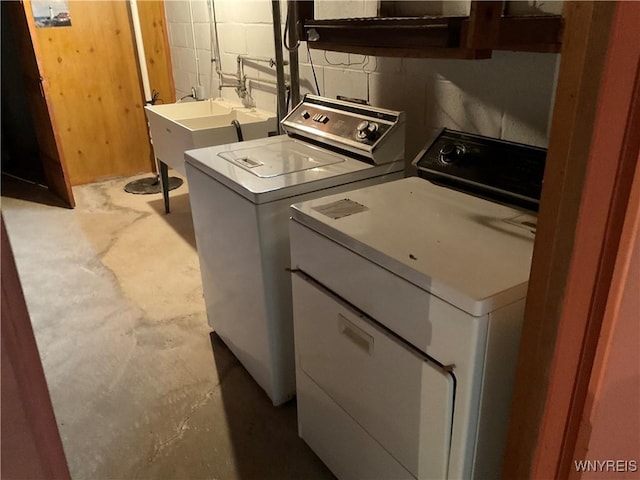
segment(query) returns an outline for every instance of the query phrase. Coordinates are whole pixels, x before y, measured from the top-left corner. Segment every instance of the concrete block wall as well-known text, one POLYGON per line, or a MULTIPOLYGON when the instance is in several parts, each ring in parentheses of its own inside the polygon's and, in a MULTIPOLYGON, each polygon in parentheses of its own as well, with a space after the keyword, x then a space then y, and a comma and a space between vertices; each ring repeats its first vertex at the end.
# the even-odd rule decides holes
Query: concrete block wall
MULTIPOLYGON (((211 25, 211 0, 166 0, 165 5, 174 79, 176 90, 176 99, 191 94, 191 88, 202 84, 208 97, 222 96, 231 100, 239 100, 233 88, 218 89, 219 81, 215 69, 212 38, 215 42, 215 35, 211 25), (196 55, 198 60, 196 69, 196 55)), ((239 54, 248 54, 253 56, 275 58, 275 54, 271 4, 270 0, 214 0, 215 13, 220 44, 220 65, 223 72, 235 73, 237 68, 237 58, 239 54)), ((253 82, 250 86, 251 97, 256 107, 275 112, 276 106, 275 86, 253 82)), ((276 81, 276 69, 264 63, 246 61, 244 71, 249 76, 276 81)), ((286 2, 283 2, 282 15, 286 15, 286 2)), ((224 83, 233 83, 232 77, 227 77, 224 83)))
MULTIPOLYGON (((548 140, 548 126, 552 105, 558 55, 516 52, 493 52, 493 58, 486 60, 444 60, 401 58, 385 58, 307 49, 304 41, 299 48, 301 84, 301 93, 317 93, 312 64, 315 70, 320 95, 334 98, 338 95, 366 100, 376 106, 405 111, 407 115, 407 158, 415 155, 423 145, 426 138, 438 128, 445 127, 546 147, 548 140)), ((243 53, 258 56, 275 57, 270 0, 214 0, 223 71, 235 71, 237 54, 243 53)), ((177 97, 186 95, 196 83, 194 53, 188 1, 167 0, 166 8, 177 97)), ((210 96, 218 96, 218 80, 211 67, 211 54, 209 18, 210 3, 206 0, 192 0, 196 45, 200 63, 200 81, 210 96)), ((330 1, 316 1, 316 17, 321 18, 342 18, 348 10, 349 17, 376 16, 377 3, 369 0, 330 1)), ((275 87, 253 83, 251 87, 251 95, 256 107, 276 111, 275 87)), ((275 69, 263 64, 246 63, 245 71, 248 75, 275 80, 275 69)), ((238 100, 235 90, 227 88, 222 90, 222 97, 238 100)), ((282 1, 282 20, 286 15, 286 2, 282 1)))

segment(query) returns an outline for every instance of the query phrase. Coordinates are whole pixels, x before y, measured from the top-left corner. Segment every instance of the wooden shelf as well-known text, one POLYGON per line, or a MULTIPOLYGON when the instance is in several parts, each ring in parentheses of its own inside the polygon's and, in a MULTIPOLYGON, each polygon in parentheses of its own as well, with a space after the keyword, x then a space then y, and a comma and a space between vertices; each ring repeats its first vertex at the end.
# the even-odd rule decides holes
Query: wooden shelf
POLYGON ((301 2, 304 8, 298 7, 298 33, 301 39, 307 41, 310 48, 388 57, 400 56, 405 57, 471 59, 490 58, 492 50, 507 50, 541 52, 560 52, 563 26, 562 16, 502 16, 503 1, 472 1, 469 17, 389 17, 313 20, 313 2, 301 2))
POLYGON ((497 44, 493 49, 500 50, 508 50, 555 53, 559 53, 562 45, 562 36, 564 29, 564 23, 561 16, 524 16, 522 17, 503 17, 500 21, 500 26, 497 44))

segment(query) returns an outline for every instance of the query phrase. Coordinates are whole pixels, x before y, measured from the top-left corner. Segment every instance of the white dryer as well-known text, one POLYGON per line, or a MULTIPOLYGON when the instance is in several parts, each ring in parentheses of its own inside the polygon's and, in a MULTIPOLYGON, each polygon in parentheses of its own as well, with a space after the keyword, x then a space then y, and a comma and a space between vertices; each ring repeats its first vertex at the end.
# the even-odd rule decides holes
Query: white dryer
POLYGON ((414 177, 296 204, 292 208, 291 243, 299 434, 340 479, 392 479, 499 478, 535 233, 535 206, 539 197, 545 154, 545 150, 444 130, 415 160, 419 171, 440 184, 414 177), (490 200, 458 191, 471 189, 490 200), (508 197, 521 206, 515 207, 501 203, 508 197))
POLYGON ((293 339, 288 222, 290 204, 330 194, 401 178, 404 171, 404 113, 308 95, 282 122, 287 135, 189 151, 185 153, 191 205, 209 323, 276 405, 291 399, 295 392, 295 377, 293 339))

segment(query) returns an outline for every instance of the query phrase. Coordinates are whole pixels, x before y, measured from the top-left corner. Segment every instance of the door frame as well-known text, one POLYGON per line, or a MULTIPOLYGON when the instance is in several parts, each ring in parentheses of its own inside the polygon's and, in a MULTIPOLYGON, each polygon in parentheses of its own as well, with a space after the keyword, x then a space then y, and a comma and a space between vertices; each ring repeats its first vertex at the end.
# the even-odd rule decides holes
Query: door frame
POLYGON ((38 475, 48 479, 65 480, 71 479, 42 364, 9 239, 3 217, 0 213, 1 255, 1 320, 2 410, 1 433, 2 457, 1 476, 11 478, 34 478, 38 475))
POLYGON ((571 471, 590 378, 626 214, 640 146, 639 62, 640 54, 640 4, 636 2, 571 2, 565 5, 565 31, 540 212, 521 345, 503 473, 503 478, 565 478, 571 471))

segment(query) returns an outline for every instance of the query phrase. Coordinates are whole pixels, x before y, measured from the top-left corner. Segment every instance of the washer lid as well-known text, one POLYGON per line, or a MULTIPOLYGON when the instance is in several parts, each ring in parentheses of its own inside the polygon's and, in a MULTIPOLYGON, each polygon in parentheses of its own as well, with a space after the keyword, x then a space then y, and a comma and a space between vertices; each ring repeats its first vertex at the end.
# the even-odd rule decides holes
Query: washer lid
POLYGON ((337 153, 285 135, 281 135, 242 142, 185 151, 185 163, 188 178, 190 169, 196 169, 256 204, 266 203, 375 177, 402 171, 405 165, 403 161, 391 162, 379 165, 372 165, 361 160, 337 153))
POLYGON ((505 206, 433 184, 427 180, 412 177, 292 205, 292 215, 294 219, 436 296, 474 316, 481 316, 525 297, 533 248, 536 217, 524 211, 505 206))
POLYGON ((295 142, 269 144, 251 148, 242 148, 235 150, 220 152, 218 156, 240 167, 254 175, 261 178, 270 178, 323 166, 344 162, 344 157, 340 157, 325 151, 295 142))

